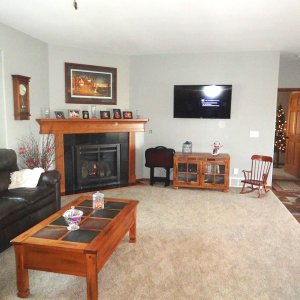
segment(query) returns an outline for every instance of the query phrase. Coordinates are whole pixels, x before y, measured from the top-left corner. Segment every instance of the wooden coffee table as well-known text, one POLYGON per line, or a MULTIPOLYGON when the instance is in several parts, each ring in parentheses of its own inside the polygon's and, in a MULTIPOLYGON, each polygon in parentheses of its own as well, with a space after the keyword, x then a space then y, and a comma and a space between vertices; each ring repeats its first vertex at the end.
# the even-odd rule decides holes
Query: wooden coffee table
POLYGON ((100 210, 93 210, 92 205, 92 200, 83 195, 62 209, 12 240, 15 251, 16 261, 18 297, 25 298, 30 294, 28 269, 32 269, 86 277, 87 287, 87 299, 98 299, 98 273, 128 231, 129 231, 129 243, 136 243, 136 209, 139 201, 121 199, 105 198, 105 208, 100 210), (71 208, 71 206, 83 211, 83 217, 79 225, 81 229, 74 231, 68 231, 64 218, 62 216, 65 211, 71 208))

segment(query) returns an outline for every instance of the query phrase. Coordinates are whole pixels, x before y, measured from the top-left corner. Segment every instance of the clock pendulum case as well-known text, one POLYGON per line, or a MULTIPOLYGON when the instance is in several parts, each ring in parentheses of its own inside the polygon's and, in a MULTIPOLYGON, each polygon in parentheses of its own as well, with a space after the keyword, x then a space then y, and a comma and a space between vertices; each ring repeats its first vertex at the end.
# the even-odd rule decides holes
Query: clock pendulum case
POLYGON ((30 111, 29 90, 29 85, 30 77, 28 77, 20 75, 12 75, 13 85, 14 107, 14 116, 15 120, 29 120, 30 118, 30 111))

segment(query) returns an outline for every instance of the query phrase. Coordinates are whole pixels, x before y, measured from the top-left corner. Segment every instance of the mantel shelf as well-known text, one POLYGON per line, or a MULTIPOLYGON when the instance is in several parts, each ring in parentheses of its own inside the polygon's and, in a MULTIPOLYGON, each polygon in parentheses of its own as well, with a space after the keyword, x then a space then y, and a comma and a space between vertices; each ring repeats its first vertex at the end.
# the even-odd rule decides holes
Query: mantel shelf
POLYGON ((145 123, 149 121, 148 119, 82 119, 78 118, 70 119, 36 119, 40 126, 40 134, 55 133, 71 134, 82 133, 88 133, 111 132, 141 132, 145 131, 145 123))

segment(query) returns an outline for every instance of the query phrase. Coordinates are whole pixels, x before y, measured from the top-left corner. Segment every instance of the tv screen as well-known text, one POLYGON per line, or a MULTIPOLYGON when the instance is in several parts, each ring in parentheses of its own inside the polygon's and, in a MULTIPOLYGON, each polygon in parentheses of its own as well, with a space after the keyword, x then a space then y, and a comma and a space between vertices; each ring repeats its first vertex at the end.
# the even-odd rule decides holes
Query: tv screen
POLYGON ((231 113, 231 105, 232 85, 174 85, 174 118, 195 118, 218 119, 230 119, 231 113))

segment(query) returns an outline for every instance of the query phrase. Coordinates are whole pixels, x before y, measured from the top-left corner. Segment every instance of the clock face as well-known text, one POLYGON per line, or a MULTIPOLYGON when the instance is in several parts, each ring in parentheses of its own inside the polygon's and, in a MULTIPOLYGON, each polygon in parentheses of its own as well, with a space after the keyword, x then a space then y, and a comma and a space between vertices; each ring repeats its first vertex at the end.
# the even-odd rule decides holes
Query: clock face
POLYGON ((21 96, 24 96, 26 93, 26 88, 24 84, 20 84, 19 87, 19 92, 21 96))

